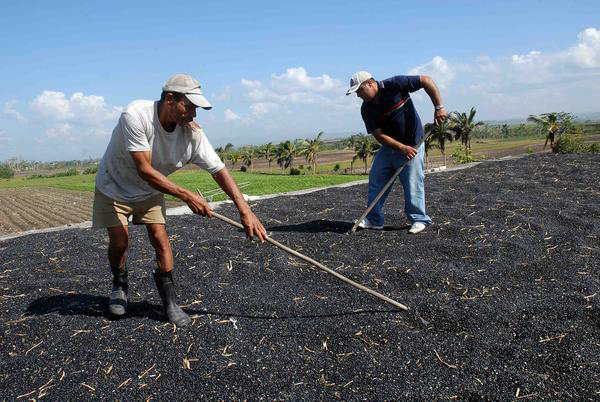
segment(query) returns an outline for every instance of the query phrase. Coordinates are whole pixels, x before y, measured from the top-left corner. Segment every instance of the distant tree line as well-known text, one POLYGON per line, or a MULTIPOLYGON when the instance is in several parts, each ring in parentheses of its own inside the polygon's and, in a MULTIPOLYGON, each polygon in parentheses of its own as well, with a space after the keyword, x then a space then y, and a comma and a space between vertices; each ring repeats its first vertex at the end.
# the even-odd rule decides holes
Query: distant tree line
MULTIPOLYGON (((572 114, 563 112, 552 112, 529 116, 527 123, 513 124, 489 124, 475 121, 476 110, 473 106, 469 112, 451 112, 446 120, 440 125, 429 123, 425 125, 425 132, 429 136, 425 146, 426 155, 433 149, 439 149, 446 165, 446 145, 453 141, 460 141, 460 148, 452 155, 460 164, 475 160, 471 154, 471 139, 506 139, 524 137, 546 136, 545 147, 549 144, 554 152, 597 152, 598 143, 584 147, 582 136, 589 132, 600 133, 600 122, 575 123, 575 118, 572 114)), ((275 144, 271 142, 257 146, 245 146, 237 148, 231 143, 215 149, 220 158, 233 169, 239 166, 240 170, 253 172, 256 160, 265 160, 271 173, 274 164, 278 166, 283 174, 288 169, 291 174, 299 174, 300 170, 295 167, 296 158, 303 157, 308 166, 307 170, 314 175, 318 171, 319 156, 323 151, 344 150, 351 150, 355 153, 350 164, 350 174, 354 173, 355 162, 361 161, 366 173, 374 155, 381 146, 372 136, 360 133, 344 138, 322 140, 323 132, 319 132, 314 138, 288 140, 275 144)), ((99 159, 71 160, 49 162, 31 161, 15 157, 0 163, 0 178, 12 178, 16 172, 49 170, 62 172, 49 175, 33 175, 37 177, 96 173, 99 159)), ((339 171, 338 164, 334 170, 339 171)))
POLYGON ((572 114, 563 112, 551 112, 538 115, 530 115, 527 121, 534 124, 521 124, 510 126, 506 124, 498 125, 491 125, 475 121, 476 108, 472 107, 469 113, 451 112, 448 118, 440 125, 431 123, 425 125, 425 132, 429 135, 426 145, 426 154, 431 149, 438 148, 444 157, 444 164, 446 164, 446 155, 445 150, 447 142, 461 140, 461 147, 452 155, 460 163, 475 161, 471 154, 471 138, 489 139, 491 138, 504 139, 545 135, 545 147, 549 144, 553 152, 557 153, 578 152, 598 152, 599 144, 584 145, 582 137, 587 124, 575 124, 575 118, 572 114))

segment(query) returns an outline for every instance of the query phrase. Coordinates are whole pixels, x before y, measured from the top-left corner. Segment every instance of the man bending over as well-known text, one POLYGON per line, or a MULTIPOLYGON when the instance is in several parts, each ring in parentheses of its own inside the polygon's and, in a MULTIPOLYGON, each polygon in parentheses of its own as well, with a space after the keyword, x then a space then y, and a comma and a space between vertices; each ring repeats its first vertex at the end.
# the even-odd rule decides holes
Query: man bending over
MULTIPOLYGON (((447 116, 439 91, 433 80, 427 76, 396 76, 377 82, 371 74, 365 71, 359 71, 351 77, 350 88, 346 94, 356 93, 362 100, 361 114, 367 130, 382 145, 376 155, 369 176, 367 206, 373 201, 399 167, 407 162, 399 177, 403 187, 405 200, 404 211, 411 224, 409 233, 414 234, 420 232, 433 222, 426 213, 424 183, 424 144, 417 147, 424 134, 421 122, 411 98, 409 94, 423 88, 429 96, 434 106, 434 122, 439 123, 447 116)), ((391 188, 390 187, 366 217, 358 225, 358 227, 381 230, 384 226, 383 206, 391 188)))
POLYGON ((154 279, 163 304, 164 313, 168 321, 178 326, 186 326, 190 321, 189 316, 177 305, 173 279, 173 254, 166 230, 164 193, 174 196, 185 202, 194 213, 209 217, 211 213, 207 203, 202 197, 170 181, 167 176, 191 162, 208 171, 237 207, 248 238, 256 237, 262 241, 266 240, 266 230, 248 206, 235 182, 207 139, 201 127, 193 121, 198 107, 209 110, 213 107, 202 94, 199 82, 189 75, 178 74, 171 77, 165 84, 159 101, 149 101, 141 100, 132 102, 120 116, 98 170, 93 208, 93 227, 107 229, 109 238, 108 258, 113 277, 113 286, 109 301, 109 312, 115 316, 125 315, 127 306, 128 278, 126 255, 128 244, 128 220, 131 215, 134 224, 145 224, 150 242, 155 250, 158 267, 154 273, 154 279))

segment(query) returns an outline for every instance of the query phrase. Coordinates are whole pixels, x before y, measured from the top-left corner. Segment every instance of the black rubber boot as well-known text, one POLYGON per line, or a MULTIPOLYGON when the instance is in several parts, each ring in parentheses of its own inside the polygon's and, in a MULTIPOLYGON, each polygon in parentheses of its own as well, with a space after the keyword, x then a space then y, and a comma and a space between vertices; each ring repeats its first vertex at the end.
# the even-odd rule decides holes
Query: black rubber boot
POLYGON ((128 281, 128 274, 126 264, 122 267, 112 267, 111 270, 113 274, 113 285, 111 294, 109 298, 109 312, 115 316, 121 316, 126 313, 127 305, 128 281))
POLYGON ((190 318, 175 302, 176 297, 173 278, 172 271, 166 272, 161 272, 157 269, 153 274, 156 285, 163 303, 163 310, 166 317, 169 322, 179 327, 185 326, 191 322, 190 318))

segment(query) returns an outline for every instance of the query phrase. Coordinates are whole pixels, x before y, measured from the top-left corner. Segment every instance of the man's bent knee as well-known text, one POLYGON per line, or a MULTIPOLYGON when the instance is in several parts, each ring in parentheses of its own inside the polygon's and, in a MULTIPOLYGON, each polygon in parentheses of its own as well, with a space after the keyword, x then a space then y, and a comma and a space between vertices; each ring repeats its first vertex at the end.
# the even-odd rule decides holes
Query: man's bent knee
POLYGON ((152 244, 157 248, 166 249, 170 249, 170 245, 165 225, 163 224, 147 224, 146 227, 147 227, 148 235, 152 244))
POLYGON ((127 226, 119 226, 113 227, 107 229, 109 237, 109 248, 123 252, 127 251, 128 245, 128 230, 127 226))

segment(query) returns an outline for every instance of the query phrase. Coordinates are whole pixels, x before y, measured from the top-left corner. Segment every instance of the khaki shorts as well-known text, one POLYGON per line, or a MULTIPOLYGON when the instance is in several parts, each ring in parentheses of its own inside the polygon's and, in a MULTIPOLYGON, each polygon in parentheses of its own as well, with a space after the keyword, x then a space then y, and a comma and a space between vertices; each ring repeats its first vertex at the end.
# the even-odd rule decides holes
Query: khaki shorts
POLYGON ((133 216, 132 222, 135 224, 165 224, 166 220, 166 210, 164 196, 162 193, 145 200, 138 202, 122 202, 113 199, 96 190, 94 198, 92 227, 97 228, 107 228, 119 226, 127 226, 129 217, 133 216))

